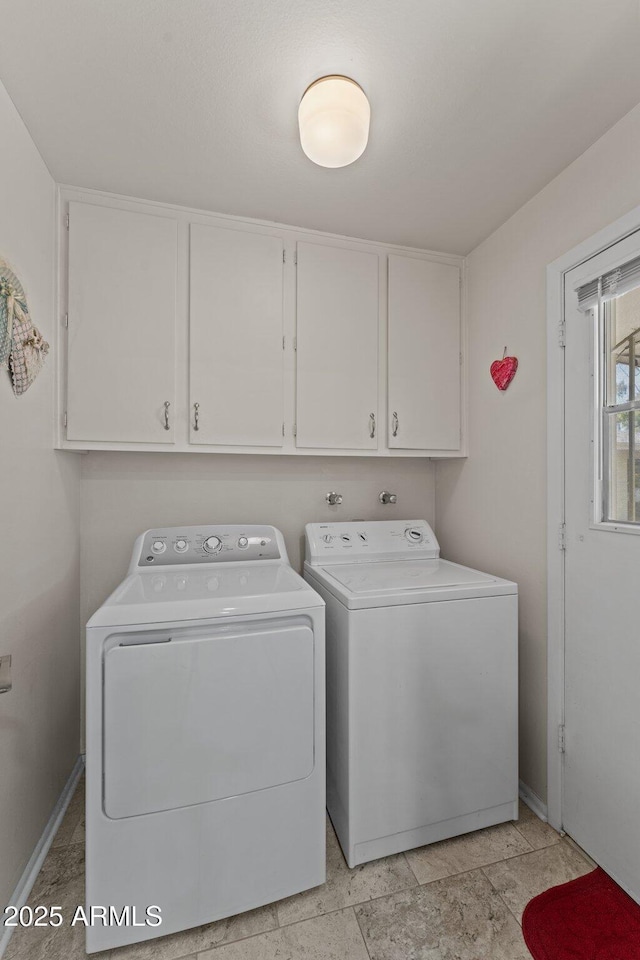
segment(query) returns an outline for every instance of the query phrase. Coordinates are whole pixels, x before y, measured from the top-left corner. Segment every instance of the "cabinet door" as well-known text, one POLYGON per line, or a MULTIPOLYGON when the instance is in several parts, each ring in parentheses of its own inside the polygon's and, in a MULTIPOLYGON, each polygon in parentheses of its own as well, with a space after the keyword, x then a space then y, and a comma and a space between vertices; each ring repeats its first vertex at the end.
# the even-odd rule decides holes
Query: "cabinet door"
POLYGON ((69 259, 67 423, 67 440, 93 441, 173 443, 175 416, 175 337, 177 242, 177 222, 173 219, 78 202, 69 203, 69 259))
POLYGON ((283 446, 283 243, 279 237, 201 225, 191 225, 190 343, 191 443, 283 446), (195 429, 196 402, 198 421, 195 429))
POLYGON ((460 271, 458 266, 401 256, 389 255, 389 364, 388 368, 389 428, 389 448, 431 450, 456 450, 460 448, 461 383, 460 378, 460 271))
POLYGON ((379 318, 378 255, 370 253, 310 243, 299 243, 297 249, 297 446, 307 448, 376 449, 378 445, 376 420, 378 398, 378 328, 379 318))

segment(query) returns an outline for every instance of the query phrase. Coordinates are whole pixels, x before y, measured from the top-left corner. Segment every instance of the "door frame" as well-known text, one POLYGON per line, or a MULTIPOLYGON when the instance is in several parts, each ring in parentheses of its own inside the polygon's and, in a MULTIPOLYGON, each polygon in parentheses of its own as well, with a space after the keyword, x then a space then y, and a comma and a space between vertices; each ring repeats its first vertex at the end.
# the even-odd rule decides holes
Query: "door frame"
POLYGON ((557 830, 562 830, 563 758, 560 742, 561 729, 564 724, 565 585, 565 565, 564 534, 565 512, 564 427, 565 358, 564 341, 565 320, 564 309, 565 274, 640 229, 640 205, 625 215, 579 244, 547 266, 547 591, 547 612, 548 622, 547 645, 547 821, 557 830))

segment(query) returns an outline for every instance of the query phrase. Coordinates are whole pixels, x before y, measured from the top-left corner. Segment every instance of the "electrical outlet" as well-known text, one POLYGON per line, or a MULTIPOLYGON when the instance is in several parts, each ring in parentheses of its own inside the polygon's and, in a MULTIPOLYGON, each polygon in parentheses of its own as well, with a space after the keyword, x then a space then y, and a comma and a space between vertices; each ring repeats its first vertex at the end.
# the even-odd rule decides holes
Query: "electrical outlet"
POLYGON ((11 655, 7 655, 0 657, 0 694, 5 693, 10 691, 12 687, 11 672, 11 655))

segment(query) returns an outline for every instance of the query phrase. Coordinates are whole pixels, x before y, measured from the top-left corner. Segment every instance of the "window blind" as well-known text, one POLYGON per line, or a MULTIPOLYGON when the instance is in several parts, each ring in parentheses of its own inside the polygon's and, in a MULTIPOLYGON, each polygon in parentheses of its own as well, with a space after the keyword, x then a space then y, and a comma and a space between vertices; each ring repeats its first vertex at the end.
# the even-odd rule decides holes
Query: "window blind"
POLYGON ((620 296, 640 286, 640 256, 630 261, 577 288, 579 310, 586 311, 597 305, 599 301, 604 302, 620 296))

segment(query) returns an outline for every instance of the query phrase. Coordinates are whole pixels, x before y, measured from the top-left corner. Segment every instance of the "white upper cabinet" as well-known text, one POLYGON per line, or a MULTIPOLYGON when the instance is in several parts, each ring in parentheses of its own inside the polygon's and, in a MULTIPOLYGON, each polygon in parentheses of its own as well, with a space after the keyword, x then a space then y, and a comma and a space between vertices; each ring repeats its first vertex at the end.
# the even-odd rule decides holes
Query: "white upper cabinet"
POLYGON ((388 443, 390 448, 433 451, 459 451, 461 444, 461 356, 460 266, 404 256, 390 255, 388 275, 388 443))
POLYGON ((235 446, 283 446, 283 240, 275 236, 192 223, 190 230, 190 443, 235 446))
POLYGON ((68 319, 67 384, 66 404, 68 440, 80 441, 173 444, 175 416, 175 355, 177 227, 176 219, 79 202, 69 203, 68 319))
POLYGON ((363 450, 375 450, 378 446, 378 423, 379 254, 336 246, 299 242, 297 248, 297 369, 296 443, 298 448, 325 448, 363 450))
POLYGON ((57 441, 61 448, 212 452, 414 457, 464 457, 462 438, 463 411, 461 289, 463 259, 306 231, 302 229, 201 212, 65 187, 60 190, 61 213, 69 212, 68 231, 60 227, 60 310, 68 315, 68 329, 60 329, 57 441))

